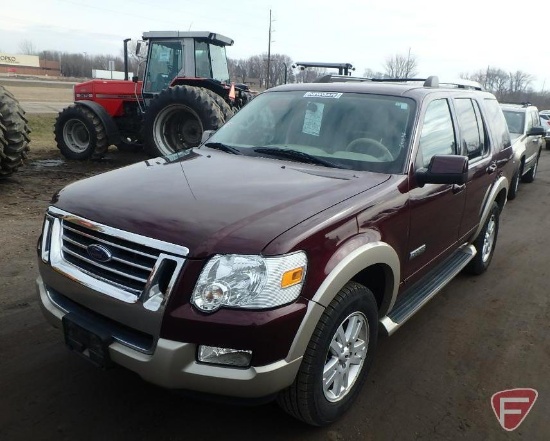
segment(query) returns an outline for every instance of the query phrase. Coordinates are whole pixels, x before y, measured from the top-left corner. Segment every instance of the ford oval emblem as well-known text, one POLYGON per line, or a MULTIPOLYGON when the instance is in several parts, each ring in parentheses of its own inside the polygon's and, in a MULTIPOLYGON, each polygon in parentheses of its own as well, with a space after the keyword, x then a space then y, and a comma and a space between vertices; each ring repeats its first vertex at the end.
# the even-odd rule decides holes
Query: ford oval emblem
POLYGON ((93 260, 104 263, 110 261, 112 258, 112 253, 105 247, 101 245, 97 244, 90 244, 86 249, 88 254, 93 260))

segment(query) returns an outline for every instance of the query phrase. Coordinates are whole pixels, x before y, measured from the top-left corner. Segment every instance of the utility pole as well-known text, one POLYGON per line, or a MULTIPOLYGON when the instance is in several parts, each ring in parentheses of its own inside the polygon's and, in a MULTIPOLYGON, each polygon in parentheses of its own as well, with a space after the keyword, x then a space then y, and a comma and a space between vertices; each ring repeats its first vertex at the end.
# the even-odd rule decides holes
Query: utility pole
POLYGON ((272 30, 272 13, 270 8, 269 15, 269 30, 268 51, 267 66, 266 85, 266 89, 269 88, 270 80, 270 60, 271 46, 271 42, 272 36, 271 38, 272 30))

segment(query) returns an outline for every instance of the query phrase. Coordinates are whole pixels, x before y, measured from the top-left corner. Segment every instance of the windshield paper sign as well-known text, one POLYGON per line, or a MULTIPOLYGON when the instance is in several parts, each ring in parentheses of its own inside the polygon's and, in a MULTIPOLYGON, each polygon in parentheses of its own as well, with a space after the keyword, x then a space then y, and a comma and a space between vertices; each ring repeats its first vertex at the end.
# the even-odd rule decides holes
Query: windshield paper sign
POLYGON ((343 94, 344 93, 328 92, 307 92, 304 96, 304 97, 317 98, 328 98, 339 99, 343 94))

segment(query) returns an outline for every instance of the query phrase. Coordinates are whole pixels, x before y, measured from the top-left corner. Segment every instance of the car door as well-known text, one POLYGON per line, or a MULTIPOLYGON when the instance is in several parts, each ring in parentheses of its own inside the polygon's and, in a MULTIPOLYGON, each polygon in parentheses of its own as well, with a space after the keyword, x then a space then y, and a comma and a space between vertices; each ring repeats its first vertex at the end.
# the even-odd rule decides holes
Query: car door
POLYGON ((423 267, 434 260, 441 257, 456 244, 458 239, 459 229, 465 202, 464 186, 444 184, 427 184, 421 187, 415 182, 414 173, 417 169, 427 167, 434 155, 456 154, 456 139, 455 128, 450 109, 448 99, 435 99, 428 104, 422 119, 417 153, 411 168, 409 200, 410 208, 410 230, 407 253, 403 267, 403 275, 405 280, 413 281, 423 267))
MULTIPOLYGON (((526 159, 525 161, 526 167, 523 169, 526 170, 531 167, 534 163, 537 157, 543 141, 541 135, 532 135, 526 137, 526 143, 525 141, 526 151, 526 159)), ((528 114, 526 118, 526 129, 525 133, 527 134, 532 127, 540 126, 540 121, 538 117, 538 112, 534 109, 529 109, 528 114)))
POLYGON ((464 238, 478 227, 483 204, 498 175, 498 163, 491 153, 489 132, 481 113, 479 103, 470 97, 453 98, 453 104, 460 129, 459 135, 460 143, 459 151, 469 157, 468 175, 465 194, 466 200, 460 230, 460 237, 464 238))

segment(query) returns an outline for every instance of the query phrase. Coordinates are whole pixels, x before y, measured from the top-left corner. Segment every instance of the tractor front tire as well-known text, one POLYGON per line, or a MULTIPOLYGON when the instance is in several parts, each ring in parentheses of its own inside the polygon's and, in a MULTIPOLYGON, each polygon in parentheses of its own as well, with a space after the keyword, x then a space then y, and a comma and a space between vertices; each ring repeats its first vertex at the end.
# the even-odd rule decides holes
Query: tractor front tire
POLYGON ((60 111, 54 126, 55 141, 63 156, 69 159, 82 160, 88 159, 92 157, 99 158, 103 156, 107 150, 108 144, 105 128, 97 115, 89 109, 81 105, 74 104, 60 111))
POLYGON ((29 150, 30 134, 31 131, 28 125, 28 121, 25 116, 25 112, 15 97, 8 91, 4 87, 0 86, 0 177, 7 177, 17 170, 27 156, 29 150))
POLYGON ((144 116, 143 130, 144 148, 151 157, 164 156, 200 145, 202 135, 205 130, 216 130, 224 124, 225 120, 220 107, 203 88, 181 85, 163 90, 151 103, 144 116))

